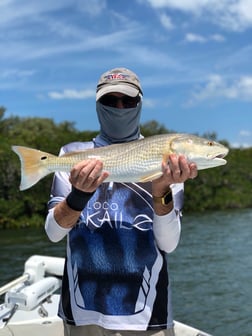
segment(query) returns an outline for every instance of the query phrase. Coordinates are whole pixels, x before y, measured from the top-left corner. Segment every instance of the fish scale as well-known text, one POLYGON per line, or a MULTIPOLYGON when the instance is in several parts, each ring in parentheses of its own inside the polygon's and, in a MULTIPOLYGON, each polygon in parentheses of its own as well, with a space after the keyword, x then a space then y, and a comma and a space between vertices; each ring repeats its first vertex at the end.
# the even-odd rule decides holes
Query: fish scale
MULTIPOLYGON (((59 170, 69 171, 73 165, 82 160, 95 158, 101 160, 103 163, 104 170, 109 171, 111 176, 113 176, 113 181, 116 182, 120 181, 127 182, 124 178, 132 179, 132 175, 146 173, 153 172, 161 168, 163 154, 163 150, 162 146, 164 146, 163 136, 159 136, 156 143, 141 140, 128 143, 126 150, 122 151, 120 147, 125 147, 121 145, 112 145, 108 147, 103 147, 95 149, 91 149, 81 152, 62 155, 60 163, 57 158, 48 159, 48 165, 52 171, 59 170), (156 151, 158 147, 161 151, 156 151), (129 176, 129 172, 131 173, 131 177, 129 176)), ((106 181, 112 181, 110 177, 106 181)))
POLYGON ((109 173, 109 175, 105 182, 145 182, 150 181, 162 175, 162 161, 169 162, 169 154, 184 155, 189 162, 195 162, 197 166, 198 170, 203 169, 210 168, 226 164, 226 160, 222 159, 228 154, 228 148, 217 142, 213 141, 193 135, 176 133, 172 134, 167 134, 157 135, 126 143, 117 144, 75 152, 68 153, 58 157, 52 154, 21 146, 12 146, 13 151, 18 155, 21 163, 21 179, 20 190, 24 190, 29 188, 45 176, 53 172, 60 171, 69 172, 75 164, 83 160, 92 159, 98 159, 103 162, 103 169, 109 173))

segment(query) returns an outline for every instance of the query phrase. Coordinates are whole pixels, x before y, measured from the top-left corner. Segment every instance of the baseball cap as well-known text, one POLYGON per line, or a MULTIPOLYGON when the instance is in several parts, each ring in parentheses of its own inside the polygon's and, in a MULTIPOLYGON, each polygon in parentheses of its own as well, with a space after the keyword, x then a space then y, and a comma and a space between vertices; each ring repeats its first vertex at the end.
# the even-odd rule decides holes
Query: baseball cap
POLYGON ((113 92, 119 92, 132 97, 136 97, 140 93, 143 95, 141 87, 140 82, 136 74, 132 71, 126 68, 114 68, 102 74, 99 80, 97 85, 96 96, 96 102, 104 95, 113 92))

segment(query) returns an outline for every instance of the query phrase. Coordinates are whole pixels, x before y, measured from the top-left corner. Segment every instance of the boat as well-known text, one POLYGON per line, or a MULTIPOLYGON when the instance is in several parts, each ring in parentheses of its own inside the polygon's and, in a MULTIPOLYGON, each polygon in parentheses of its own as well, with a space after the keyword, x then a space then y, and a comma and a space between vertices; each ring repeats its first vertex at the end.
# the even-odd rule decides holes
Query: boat
MULTIPOLYGON (((39 255, 33 255, 26 260, 24 266, 24 270, 23 274, 0 288, 0 298, 4 297, 0 306, 0 336, 57 336, 64 336, 64 330, 62 321, 57 314, 60 295, 60 291, 64 265, 64 258, 39 255)), ((212 336, 206 333, 181 322, 175 321, 175 332, 176 336, 212 336)))

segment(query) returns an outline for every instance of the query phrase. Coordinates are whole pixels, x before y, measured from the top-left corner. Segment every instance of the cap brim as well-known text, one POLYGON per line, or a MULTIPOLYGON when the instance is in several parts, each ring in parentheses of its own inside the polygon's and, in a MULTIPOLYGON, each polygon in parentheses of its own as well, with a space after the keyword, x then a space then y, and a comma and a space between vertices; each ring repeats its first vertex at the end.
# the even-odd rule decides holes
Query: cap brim
POLYGON ((122 83, 124 84, 108 85, 104 85, 104 87, 101 87, 96 94, 96 101, 97 101, 104 95, 113 92, 118 92, 132 97, 136 97, 139 93, 141 91, 135 87, 122 83))

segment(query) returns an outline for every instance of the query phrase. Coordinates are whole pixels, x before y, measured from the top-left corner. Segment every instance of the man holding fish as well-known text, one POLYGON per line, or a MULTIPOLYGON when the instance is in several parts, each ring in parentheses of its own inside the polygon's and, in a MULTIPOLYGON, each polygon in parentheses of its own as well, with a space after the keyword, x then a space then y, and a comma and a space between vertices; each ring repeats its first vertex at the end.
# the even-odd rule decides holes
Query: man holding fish
MULTIPOLYGON (((141 335, 174 336, 171 300, 171 291, 166 254, 172 252, 178 244, 180 235, 180 214, 183 196, 183 182, 197 176, 197 167, 193 162, 189 163, 186 157, 182 155, 170 154, 162 164, 162 172, 151 181, 143 182, 107 182, 110 172, 103 169, 103 161, 96 157, 91 157, 74 165, 70 172, 55 172, 49 203, 49 210, 45 225, 47 234, 52 241, 56 242, 67 236, 67 256, 63 279, 59 316, 63 319, 65 327, 65 336, 120 335, 141 335)), ((134 72, 124 68, 117 68, 106 72, 101 76, 97 86, 96 107, 100 128, 100 134, 91 142, 75 142, 62 147, 60 155, 70 152, 129 142, 142 138, 139 127, 143 92, 138 78, 134 72)))

